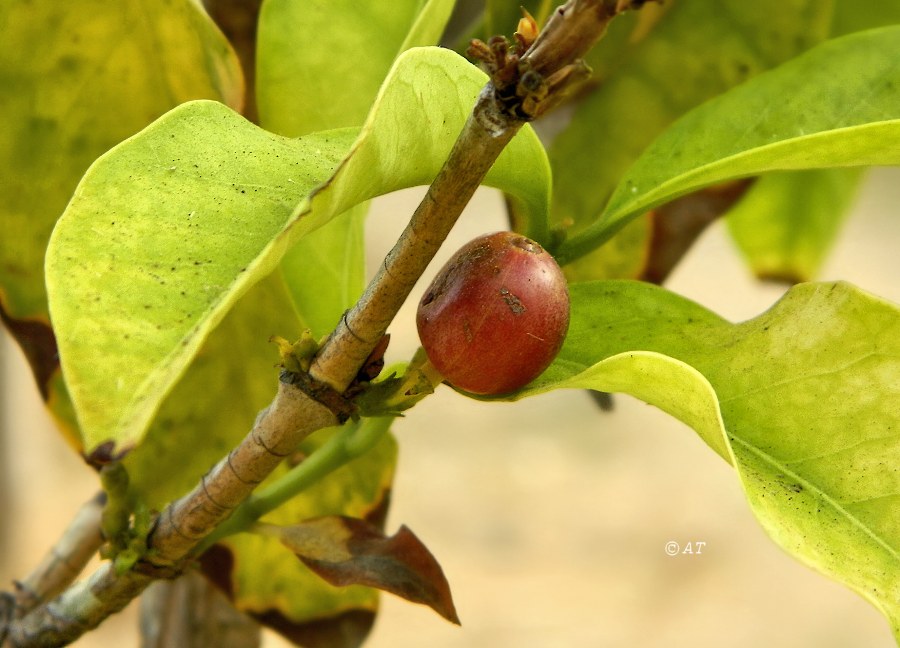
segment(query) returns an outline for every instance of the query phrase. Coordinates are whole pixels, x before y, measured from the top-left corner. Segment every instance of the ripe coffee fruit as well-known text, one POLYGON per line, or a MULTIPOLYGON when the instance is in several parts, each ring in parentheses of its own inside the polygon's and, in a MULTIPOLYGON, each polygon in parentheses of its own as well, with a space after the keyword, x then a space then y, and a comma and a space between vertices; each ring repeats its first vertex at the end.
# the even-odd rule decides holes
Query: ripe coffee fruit
POLYGON ((516 390, 537 377, 551 362, 562 346, 569 324, 569 300, 566 281, 554 258, 534 241, 513 232, 499 232, 479 237, 461 248, 440 271, 420 301, 417 313, 417 326, 421 342, 431 363, 450 384, 462 390, 482 395, 498 395, 516 390))

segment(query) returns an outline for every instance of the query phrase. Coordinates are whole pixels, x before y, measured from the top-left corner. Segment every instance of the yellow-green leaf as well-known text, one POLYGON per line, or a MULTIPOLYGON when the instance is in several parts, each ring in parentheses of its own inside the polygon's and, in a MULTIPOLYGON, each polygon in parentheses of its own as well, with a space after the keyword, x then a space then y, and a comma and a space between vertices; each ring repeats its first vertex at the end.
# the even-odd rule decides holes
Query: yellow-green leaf
POLYGON ((708 445, 735 467, 753 511, 774 540, 801 561, 856 590, 884 613, 900 640, 900 532, 896 512, 900 502, 900 356, 900 308, 844 283, 802 284, 791 289, 771 310, 747 322, 733 325, 686 299, 650 285, 622 280, 571 285, 572 315, 569 336, 556 362, 521 395, 531 395, 562 387, 628 392, 676 416, 695 429, 708 445))
POLYGON ((96 157, 181 102, 201 98, 217 99, 239 109, 244 89, 238 62, 229 45, 197 3, 189 0, 167 0, 148 4, 140 0, 59 2, 6 0, 0 4, 0 114, 4 120, 0 133, 0 220, 3 242, 0 246, 0 313, 29 360, 38 387, 67 436, 76 444, 75 420, 59 373, 57 350, 50 328, 44 278, 44 255, 52 228, 63 211, 80 177, 96 157))
MULTIPOLYGON (((832 0, 754 0, 718 0, 713 11, 708 1, 673 2, 647 36, 635 44, 622 43, 618 52, 622 62, 575 110, 571 122, 552 143, 549 151, 554 174, 553 223, 574 236, 597 220, 617 183, 650 143, 683 114, 735 86, 798 55, 827 37, 832 7, 832 0)), ((614 243, 619 253, 601 247, 585 257, 570 261, 570 274, 586 279, 638 277, 632 266, 640 264, 650 243, 650 236, 634 236, 645 228, 636 227, 614 243), (632 263, 620 262, 624 251, 632 263)), ((634 15, 643 16, 646 8, 634 15)))
POLYGON ((261 125, 276 133, 292 136, 341 127, 361 125, 382 82, 397 55, 408 48, 436 44, 443 30, 453 5, 451 0, 430 0, 423 5, 422 0, 395 0, 391 2, 360 2, 353 0, 265 0, 260 13, 257 72, 257 95, 261 125))
MULTIPOLYGON (((436 48, 417 48, 399 57, 362 130, 344 129, 289 139, 260 130, 220 104, 198 101, 181 106, 98 160, 87 173, 55 230, 48 249, 47 284, 63 369, 83 431, 83 442, 88 452, 108 439, 122 450, 138 443, 165 395, 180 377, 206 338, 245 290, 273 270, 291 244, 354 205, 386 192, 431 181, 444 161, 486 77, 454 53, 436 48)), ((533 219, 546 219, 549 173, 544 150, 528 128, 517 136, 490 172, 485 182, 515 194, 533 219)))

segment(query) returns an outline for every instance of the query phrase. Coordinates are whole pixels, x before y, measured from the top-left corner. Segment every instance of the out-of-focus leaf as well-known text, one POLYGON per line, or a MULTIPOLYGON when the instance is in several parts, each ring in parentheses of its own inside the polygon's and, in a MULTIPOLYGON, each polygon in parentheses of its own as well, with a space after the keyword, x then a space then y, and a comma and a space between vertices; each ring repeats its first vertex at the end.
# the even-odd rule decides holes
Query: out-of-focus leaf
POLYGON ((81 175, 95 157, 180 102, 203 97, 221 99, 239 108, 242 85, 237 61, 223 37, 202 10, 189 0, 168 0, 149 7, 135 0, 112 3, 90 0, 77 3, 33 2, 22 0, 8 0, 0 6, 0 24, 4 25, 0 49, 0 108, 5 126, 0 132, 0 166, 4 198, 0 211, 4 227, 4 243, 0 250, 0 279, 5 310, 14 317, 46 319, 46 300, 43 282, 43 254, 52 228, 81 175))
POLYGON ((653 224, 650 218, 638 218, 629 223, 603 246, 594 250, 572 263, 566 264, 562 268, 569 283, 589 281, 599 278, 624 278, 635 279, 640 277, 645 269, 653 228, 653 224))
POLYGON ((761 278, 794 283, 813 279, 834 242, 862 176, 861 169, 822 169, 806 171, 773 173, 762 177, 729 214, 727 221, 731 234, 756 275, 761 278))
MULTIPOLYGON (((807 0, 746 2, 742 0, 724 0, 711 11, 708 3, 695 1, 675 2, 640 43, 621 51, 626 60, 615 67, 607 80, 578 106, 568 127, 560 133, 549 149, 554 178, 552 216, 554 225, 575 235, 598 219, 617 182, 653 139, 680 116, 705 101, 794 56, 827 37, 832 1, 807 0)), ((572 275, 583 278, 636 277, 640 272, 623 275, 610 273, 631 268, 614 260, 625 252, 638 263, 645 254, 650 238, 637 238, 634 231, 617 244, 618 253, 596 250, 590 258, 568 259, 572 275)))
MULTIPOLYGON (((367 3, 317 0, 303 3, 281 0, 267 0, 260 24, 260 63, 259 94, 263 107, 260 124, 269 131, 288 136, 299 136, 318 130, 361 124, 396 56, 411 47, 437 43, 454 2, 447 0, 407 0, 391 3, 367 3), (297 47, 297 37, 303 33, 315 33, 315 46, 297 47), (365 48, 365 56, 346 56, 361 49, 365 48)), ((321 337, 337 323, 339 316, 356 301, 364 286, 365 270, 363 234, 366 206, 359 205, 351 213, 330 222, 295 244, 285 255, 280 269, 305 326, 321 337)))
POLYGON ((361 125, 374 98, 395 57, 405 49, 435 44, 440 37, 453 6, 452 0, 430 0, 423 5, 422 0, 395 0, 391 2, 359 2, 352 0, 265 0, 260 16, 257 79, 257 96, 261 123, 265 128, 283 135, 294 136, 341 127, 361 125))
MULTIPOLYGON (((55 230, 48 252, 47 282, 64 371, 77 410, 87 452, 111 439, 120 451, 138 443, 164 397, 185 370, 207 336, 246 290, 275 268, 291 244, 349 208, 382 193, 431 181, 444 161, 484 81, 485 75, 450 51, 420 47, 399 57, 362 131, 343 129, 289 140, 258 129, 219 103, 197 101, 180 107, 98 160, 88 172, 55 230)), ((516 195, 535 220, 546 218, 549 174, 543 148, 529 129, 516 136, 484 181, 516 195)))
POLYGON ((587 388, 608 392, 627 392, 670 413, 694 428, 709 446, 735 466, 753 512, 774 540, 798 559, 859 592, 886 615, 896 636, 900 637, 900 527, 896 513, 900 500, 900 411, 896 406, 900 393, 900 308, 843 283, 798 285, 769 311, 742 324, 731 324, 686 299, 642 282, 607 281, 571 285, 572 316, 568 337, 558 358, 519 398, 561 388, 587 388))
POLYGON ((390 592, 410 601, 427 605, 450 622, 459 623, 447 581, 439 564, 425 546, 407 527, 402 526, 394 536, 387 537, 376 528, 362 520, 343 516, 328 516, 309 520, 287 527, 264 524, 257 527, 258 532, 276 537, 311 570, 332 585, 340 587, 360 584, 390 592))
POLYGON ((893 2, 879 3, 862 3, 851 0, 836 0, 832 26, 832 36, 836 37, 850 33, 895 24, 900 24, 900 3, 893 2))
POLYGON ((34 2, 26 0, 7 0, 0 4, 0 109, 4 126, 0 130, 0 189, 4 197, 0 209, 3 242, 0 246, 0 311, 28 357, 40 390, 68 435, 75 438, 75 420, 66 418, 66 395, 56 389, 58 370, 57 350, 49 324, 43 272, 45 251, 52 228, 81 176, 96 157, 181 102, 199 98, 219 99, 239 109, 243 85, 237 61, 224 38, 196 4, 187 0, 171 0, 152 4, 131 0, 110 3, 97 0, 74 2, 34 2))
POLYGON ((239 60, 244 79, 243 115, 251 121, 258 123, 258 116, 256 104, 256 59, 258 20, 262 0, 202 0, 202 4, 233 48, 239 60))
POLYGON ((628 221, 652 208, 696 189, 730 179, 761 174, 769 171, 900 164, 900 69, 895 52, 900 50, 900 26, 862 32, 827 42, 776 69, 763 74, 688 113, 649 146, 620 182, 599 220, 562 244, 557 250, 564 263, 578 257, 608 239, 628 221))

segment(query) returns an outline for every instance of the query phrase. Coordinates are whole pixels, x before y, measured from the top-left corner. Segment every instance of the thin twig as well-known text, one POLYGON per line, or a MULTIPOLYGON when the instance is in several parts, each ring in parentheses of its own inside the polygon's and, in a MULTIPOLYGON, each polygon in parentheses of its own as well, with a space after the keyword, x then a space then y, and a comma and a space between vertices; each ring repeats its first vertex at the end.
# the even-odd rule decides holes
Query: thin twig
POLYGON ((77 578, 92 557, 97 553, 104 541, 99 527, 105 498, 104 493, 100 492, 80 508, 58 541, 41 562, 26 578, 15 583, 15 617, 21 618, 33 609, 61 592, 77 578))

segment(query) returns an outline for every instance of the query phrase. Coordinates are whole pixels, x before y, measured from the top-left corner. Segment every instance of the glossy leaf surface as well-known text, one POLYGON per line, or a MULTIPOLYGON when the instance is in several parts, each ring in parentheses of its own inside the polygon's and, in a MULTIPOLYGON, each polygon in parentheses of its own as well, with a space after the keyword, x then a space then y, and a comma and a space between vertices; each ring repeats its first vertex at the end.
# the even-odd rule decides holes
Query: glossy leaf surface
POLYGON ((900 637, 900 584, 895 576, 900 568, 900 531, 895 511, 900 502, 900 413, 895 406, 900 396, 900 308, 843 283, 798 285, 769 311, 747 322, 733 325, 684 298, 641 282, 610 281, 572 285, 572 315, 569 336, 557 361, 522 395, 530 395, 560 388, 586 388, 609 392, 626 392, 660 408, 690 425, 712 449, 734 465, 754 513, 775 541, 800 560, 861 593, 886 615, 896 636, 900 637))

